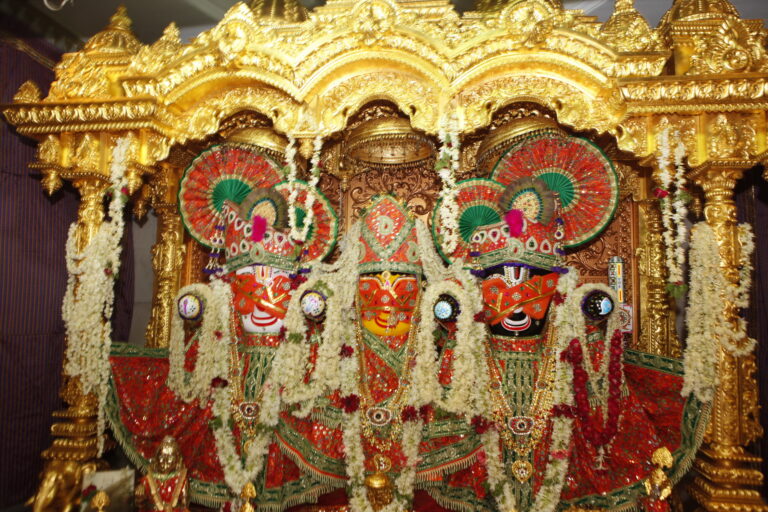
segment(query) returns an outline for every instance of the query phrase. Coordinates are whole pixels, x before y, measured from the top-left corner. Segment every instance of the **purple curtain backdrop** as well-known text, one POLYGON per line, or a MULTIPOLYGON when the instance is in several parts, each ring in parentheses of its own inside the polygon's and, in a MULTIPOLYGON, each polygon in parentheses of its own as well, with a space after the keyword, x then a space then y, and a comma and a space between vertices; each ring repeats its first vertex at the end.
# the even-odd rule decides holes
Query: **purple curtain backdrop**
MULTIPOLYGON (((66 286, 65 243, 69 226, 76 218, 78 195, 68 185, 49 199, 40 185, 40 175, 28 168, 35 155, 36 142, 19 136, 6 122, 0 122, 0 433, 0 509, 24 502, 34 492, 42 465, 40 452, 50 445, 51 412, 63 406, 58 394, 64 345, 64 328, 61 316, 61 302, 66 286)), ((3 17, 0 21, 0 68, 0 103, 9 103, 19 86, 26 80, 33 80, 43 91, 44 95, 54 76, 52 71, 19 48, 19 41, 57 63, 61 54, 44 41, 27 32, 12 20, 3 17)), ((116 286, 114 339, 128 340, 133 297, 133 249, 130 218, 128 219, 120 278, 116 286)))
MULTIPOLYGON (((736 197, 739 221, 752 223, 755 235, 754 271, 751 304, 749 310, 745 312, 749 325, 749 335, 757 339, 758 380, 761 406, 760 421, 764 428, 768 429, 768 381, 765 377, 768 371, 768 227, 768 183, 762 178, 763 168, 759 167, 749 171, 737 186, 736 197)), ((763 459, 762 470, 764 475, 768 474, 768 435, 756 443, 755 450, 763 459)), ((764 482, 763 495, 768 497, 768 479, 764 482)))

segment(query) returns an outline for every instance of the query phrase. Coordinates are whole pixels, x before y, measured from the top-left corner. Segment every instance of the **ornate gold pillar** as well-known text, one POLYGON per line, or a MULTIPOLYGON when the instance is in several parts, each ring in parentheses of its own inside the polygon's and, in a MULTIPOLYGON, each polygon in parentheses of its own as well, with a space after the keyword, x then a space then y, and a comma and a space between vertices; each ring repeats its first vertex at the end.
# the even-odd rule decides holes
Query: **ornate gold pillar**
MULTIPOLYGON (((719 383, 713 403, 711 419, 703 445, 694 464, 697 474, 689 491, 703 508, 709 511, 763 511, 768 509, 758 490, 763 483, 763 475, 758 468, 761 458, 747 452, 745 446, 761 437, 764 432, 759 422, 759 406, 756 373, 755 353, 736 358, 721 347, 719 351, 719 383)), ((725 162, 709 162, 693 172, 696 181, 704 191, 706 203, 704 209, 706 221, 714 230, 720 250, 722 273, 732 282, 737 281, 740 255, 740 246, 737 235, 736 208, 733 197, 734 186, 743 173, 743 168, 736 168, 725 162)), ((722 313, 735 326, 739 314, 734 304, 725 301, 722 313)))
MULTIPOLYGON (((55 421, 50 430, 54 438, 50 447, 41 453, 45 463, 37 493, 30 501, 34 512, 63 510, 78 503, 83 475, 103 463, 97 459, 99 450, 98 427, 98 404, 95 395, 84 393, 80 379, 64 373, 60 394, 67 405, 66 409, 52 413, 55 421)), ((114 146, 120 135, 106 132, 64 133, 46 136, 38 151, 38 158, 32 165, 44 174, 43 185, 50 194, 62 185, 62 179, 71 181, 81 195, 74 234, 76 252, 83 252, 92 241, 104 220, 105 193, 110 187, 109 177, 114 146)), ((135 159, 147 159, 153 155, 146 151, 148 137, 126 133, 121 135, 128 138, 129 142, 125 156, 129 183, 133 183, 133 188, 141 184, 144 166, 135 159)), ((78 294, 79 282, 74 282, 74 294, 78 294)))
MULTIPOLYGON (((51 427, 51 433, 54 437, 52 445, 40 454, 45 461, 39 488, 32 500, 34 512, 46 510, 62 510, 65 505, 75 502, 79 496, 84 469, 94 469, 98 454, 97 423, 97 398, 92 394, 84 394, 79 378, 67 376, 64 372, 60 395, 67 405, 67 409, 53 412, 55 421, 51 427)), ((109 186, 108 181, 98 174, 74 172, 67 176, 80 193, 81 199, 78 209, 78 215, 75 235, 77 248, 80 252, 88 245, 101 224, 104 216, 103 206, 104 194, 109 186)))
POLYGON ((639 273, 645 286, 641 288, 641 297, 638 306, 647 308, 640 316, 639 350, 654 354, 675 357, 681 357, 680 344, 674 328, 675 318, 671 310, 666 286, 667 282, 667 274, 662 234, 663 226, 658 199, 648 197, 637 202, 641 213, 639 257, 639 273))
POLYGON ((175 166, 162 162, 151 183, 152 191, 152 204, 158 219, 156 244, 152 247, 152 260, 154 272, 153 302, 151 316, 146 332, 146 345, 152 347, 168 347, 171 321, 175 306, 174 299, 179 286, 181 272, 184 262, 185 248, 183 242, 183 228, 177 205, 176 197, 178 190, 178 172, 175 166))

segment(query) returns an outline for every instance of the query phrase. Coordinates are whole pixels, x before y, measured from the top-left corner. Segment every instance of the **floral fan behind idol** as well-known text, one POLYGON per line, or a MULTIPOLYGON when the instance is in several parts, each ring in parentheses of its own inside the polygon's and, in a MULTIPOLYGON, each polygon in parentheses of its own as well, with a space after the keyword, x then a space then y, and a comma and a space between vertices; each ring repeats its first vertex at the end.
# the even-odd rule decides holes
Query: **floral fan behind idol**
POLYGON ((297 213, 298 223, 301 227, 307 215, 303 205, 308 204, 307 197, 314 193, 315 201, 311 202, 314 214, 307 241, 300 248, 288 235, 288 200, 291 184, 282 181, 283 177, 276 163, 252 146, 228 143, 208 149, 192 162, 181 181, 179 193, 179 203, 185 227, 198 242, 212 249, 211 260, 206 268, 207 273, 230 272, 249 264, 264 264, 289 271, 295 270, 304 263, 322 259, 330 253, 335 243, 337 220, 332 208, 326 198, 316 191, 311 191, 306 183, 298 181, 293 184, 298 188, 297 213), (223 269, 218 268, 217 261, 222 251, 227 262, 223 269))

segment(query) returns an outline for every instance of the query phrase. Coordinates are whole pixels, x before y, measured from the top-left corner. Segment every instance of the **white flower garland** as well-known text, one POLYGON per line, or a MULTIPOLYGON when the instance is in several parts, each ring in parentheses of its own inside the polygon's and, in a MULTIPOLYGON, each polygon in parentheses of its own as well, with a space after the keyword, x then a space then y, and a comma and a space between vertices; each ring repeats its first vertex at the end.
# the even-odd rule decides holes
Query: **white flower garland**
POLYGON ((455 293, 461 307, 461 311, 457 320, 457 332, 452 364, 453 366, 451 388, 440 405, 449 412, 465 415, 468 419, 476 415, 489 416, 491 412, 491 401, 488 389, 488 376, 484 352, 488 332, 485 323, 476 320, 476 315, 482 311, 483 304, 480 289, 474 277, 462 268, 462 261, 452 263, 451 270, 461 286, 455 293))
POLYGON ((295 159, 297 150, 296 145, 296 139, 292 136, 288 134, 288 143, 285 150, 285 154, 287 174, 287 180, 290 185, 290 189, 288 201, 288 215, 290 235, 294 240, 298 240, 300 234, 297 227, 297 218, 295 206, 298 199, 298 189, 295 185, 298 179, 298 171, 295 159))
MULTIPOLYGON (((574 400, 572 384, 573 374, 570 365, 558 356, 574 337, 583 336, 584 331, 576 332, 579 327, 577 317, 584 318, 580 310, 574 315, 574 304, 580 305, 580 298, 574 293, 578 279, 578 272, 569 266, 569 272, 559 278, 557 290, 565 299, 562 304, 553 308, 552 318, 555 335, 555 343, 553 348, 558 357, 555 357, 555 374, 552 404, 573 405, 574 400)), ((553 432, 549 452, 548 462, 542 485, 534 501, 532 509, 538 512, 552 512, 560 502, 560 496, 569 464, 569 460, 572 430, 572 419, 565 416, 553 417, 553 432)))
POLYGON ((446 253, 452 253, 457 246, 459 237, 458 220, 459 215, 458 210, 456 184, 455 177, 459 170, 460 151, 459 146, 459 136, 457 132, 446 132, 445 129, 440 129, 438 136, 441 146, 436 163, 436 171, 440 177, 443 185, 438 197, 441 201, 439 212, 439 219, 441 227, 442 244, 446 253))
MULTIPOLYGON (((372 507, 368 500, 364 483, 365 479, 365 456, 361 440, 362 422, 362 412, 360 408, 350 413, 344 411, 343 432, 343 438, 346 463, 346 469, 349 480, 348 484, 351 489, 350 505, 352 512, 372 512, 372 507)), ((339 358, 339 372, 340 376, 339 389, 342 396, 358 395, 357 383, 359 379, 359 366, 357 352, 360 348, 358 344, 357 336, 353 334, 347 339, 347 345, 351 347, 354 352, 352 357, 344 358, 339 358)))
POLYGON ((286 157, 288 169, 288 180, 290 184, 290 190, 288 203, 289 209, 289 219, 290 235, 294 240, 302 242, 306 240, 314 217, 314 212, 313 208, 316 196, 312 192, 317 188, 321 174, 320 161, 323 140, 321 136, 314 137, 313 146, 313 153, 310 163, 310 178, 308 184, 307 198, 301 208, 306 212, 302 228, 297 225, 296 207, 298 198, 298 188, 296 184, 298 177, 297 167, 295 162, 296 148, 296 140, 289 135, 289 143, 286 149, 286 157))
POLYGON ((741 248, 740 261, 739 282, 735 291, 733 302, 737 308, 747 308, 750 304, 750 292, 752 284, 752 278, 753 268, 752 257, 755 249, 753 227, 747 223, 743 223, 738 226, 738 237, 741 248))
POLYGON ((671 161, 670 129, 668 126, 657 135, 657 144, 659 151, 657 158, 657 163, 659 171, 660 190, 668 196, 661 197, 662 223, 664 228, 663 237, 665 243, 666 259, 668 270, 668 284, 679 287, 683 282, 683 269, 685 262, 685 251, 684 246, 688 236, 688 229, 685 221, 688 213, 685 197, 685 175, 684 158, 687 150, 679 132, 675 131, 674 165, 671 161), (674 177, 669 170, 674 167, 674 177))
POLYGON ((105 421, 104 412, 109 376, 109 357, 112 339, 111 319, 113 311, 114 293, 114 279, 120 268, 121 241, 124 229, 123 209, 127 199, 122 192, 127 183, 125 175, 130 138, 119 139, 113 150, 110 168, 111 198, 108 209, 108 219, 101 224, 88 245, 81 251, 77 250, 78 227, 76 222, 70 226, 66 248, 66 262, 68 273, 68 282, 62 306, 62 314, 67 336, 64 371, 70 377, 79 377, 84 393, 93 393, 98 401, 97 426, 98 456, 103 452, 105 421))
POLYGON ((480 436, 486 455, 485 463, 488 476, 488 482, 491 493, 494 496, 500 510, 511 512, 517 510, 515 498, 512 491, 512 486, 503 469, 499 435, 495 429, 490 428, 480 436))
POLYGON ((423 424, 422 418, 414 421, 404 422, 402 426, 402 449, 406 459, 406 463, 399 476, 395 481, 395 488, 400 497, 407 501, 405 509, 401 507, 397 510, 405 510, 409 509, 413 498, 416 469, 419 459, 419 448, 422 440, 423 424))
POLYGON ((243 462, 235 447, 236 442, 230 427, 231 420, 230 409, 231 398, 228 388, 218 388, 213 391, 213 411, 217 419, 217 424, 213 430, 217 451, 217 455, 222 467, 226 483, 235 494, 239 494, 247 483, 254 480, 262 470, 268 449, 271 431, 265 428, 260 430, 250 443, 243 462))
POLYGON ((198 399, 204 404, 210 397, 211 383, 215 377, 226 379, 228 375, 229 348, 224 340, 230 339, 229 312, 231 292, 228 284, 215 278, 209 285, 198 283, 183 287, 176 295, 176 302, 185 295, 189 294, 197 296, 203 305, 202 318, 197 337, 198 349, 195 366, 189 378, 187 378, 184 366, 187 349, 185 342, 185 332, 182 318, 177 311, 172 320, 169 347, 169 372, 167 382, 169 388, 175 392, 179 398, 188 403, 198 399))
POLYGON ((684 396, 692 392, 702 401, 711 401, 718 382, 718 346, 722 347, 736 358, 751 354, 757 341, 747 336, 745 319, 739 317, 735 326, 728 321, 723 311, 723 304, 730 302, 737 308, 748 307, 752 268, 751 258, 754 247, 752 228, 746 223, 738 227, 741 246, 740 275, 739 283, 733 284, 726 279, 720 267, 721 258, 715 233, 707 223, 701 222, 693 227, 691 237, 690 268, 690 286, 686 319, 688 334, 684 356, 684 383, 682 392, 684 396))
POLYGON ((304 417, 310 413, 316 399, 340 387, 341 379, 340 367, 342 359, 340 355, 342 345, 355 338, 354 323, 354 302, 358 279, 357 266, 361 256, 362 246, 360 240, 361 222, 356 222, 350 228, 343 242, 341 256, 335 263, 328 265, 320 263, 314 265, 312 276, 296 290, 290 302, 285 320, 286 338, 277 350, 273 365, 274 375, 269 377, 275 383, 271 391, 282 388, 282 400, 287 403, 301 403, 301 408, 293 414, 304 417), (321 288, 326 294, 326 315, 321 333, 317 334, 321 339, 315 364, 308 383, 304 382, 305 373, 309 365, 309 344, 305 342, 307 327, 300 305, 301 297, 305 291, 321 288))

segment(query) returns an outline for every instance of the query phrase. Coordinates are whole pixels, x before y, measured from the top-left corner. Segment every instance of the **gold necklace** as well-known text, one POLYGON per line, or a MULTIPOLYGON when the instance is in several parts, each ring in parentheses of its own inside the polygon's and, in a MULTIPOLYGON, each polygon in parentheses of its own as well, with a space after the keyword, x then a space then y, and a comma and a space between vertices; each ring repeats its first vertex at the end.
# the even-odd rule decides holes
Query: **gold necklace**
POLYGON ((507 447, 521 458, 514 461, 511 468, 516 479, 522 483, 527 481, 533 474, 532 464, 526 459, 539 443, 546 428, 552 406, 553 396, 555 354, 552 348, 553 330, 551 323, 547 333, 547 339, 537 378, 534 384, 534 390, 527 414, 520 416, 516 416, 504 391, 503 378, 489 343, 485 347, 486 358, 489 374, 489 388, 494 405, 493 416, 496 422, 507 427, 501 429, 500 436, 507 447))

